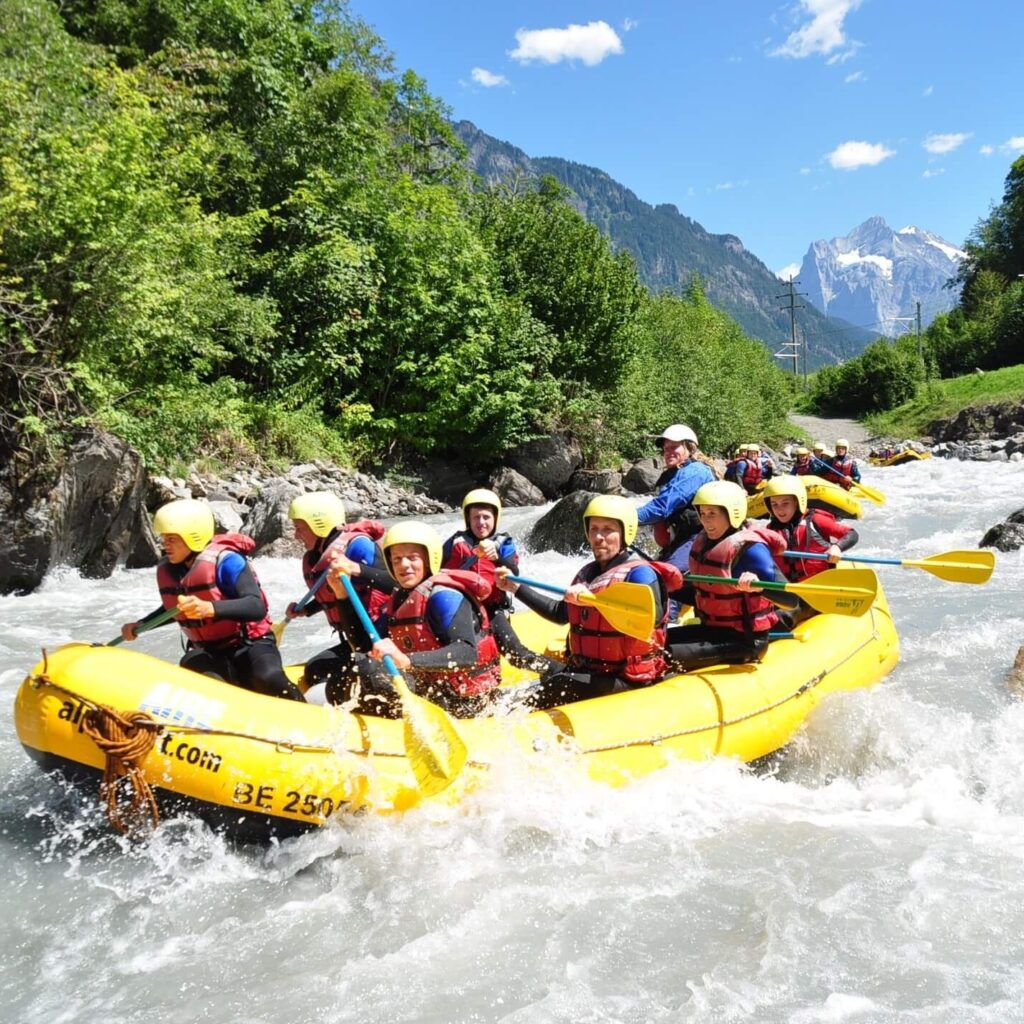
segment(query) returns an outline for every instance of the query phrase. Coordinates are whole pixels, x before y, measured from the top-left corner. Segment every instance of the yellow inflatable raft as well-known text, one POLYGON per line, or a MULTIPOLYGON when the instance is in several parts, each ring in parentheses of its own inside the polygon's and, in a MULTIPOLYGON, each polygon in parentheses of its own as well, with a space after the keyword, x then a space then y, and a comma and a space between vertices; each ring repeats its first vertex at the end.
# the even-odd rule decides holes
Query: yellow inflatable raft
MULTIPOLYGON (((469 751, 465 766, 448 789, 428 798, 418 790, 403 740, 403 722, 257 695, 126 648, 69 644, 44 657, 23 682, 16 697, 15 723, 22 745, 45 770, 58 769, 97 781, 108 762, 95 728, 110 720, 141 719, 150 747, 137 754, 138 767, 163 815, 186 810, 241 838, 264 840, 322 825, 335 814, 365 810, 398 812, 426 799, 453 802, 485 782, 491 766, 514 759, 577 758, 593 778, 616 785, 657 770, 673 760, 725 756, 750 762, 780 749, 792 738, 817 703, 829 692, 871 686, 885 677, 898 661, 898 640, 884 595, 880 590, 874 606, 859 619, 823 613, 796 627, 795 638, 775 640, 759 665, 721 666, 670 678, 646 688, 539 711, 454 722, 469 751)), ((539 651, 557 640, 557 628, 522 611, 512 617, 525 641, 539 651)), ((116 737, 102 746, 116 746, 117 728, 99 730, 116 737)))
MULTIPOLYGON (((849 491, 836 484, 814 475, 805 475, 800 477, 806 486, 809 506, 813 508, 821 508, 830 512, 838 518, 861 518, 863 514, 862 502, 849 491)), ((748 517, 753 518, 769 518, 764 496, 759 492, 748 497, 748 517)))
POLYGON ((884 467, 895 466, 914 461, 918 461, 932 458, 932 452, 919 452, 913 449, 906 449, 886 457, 882 457, 874 455, 868 457, 869 463, 875 466, 884 467))

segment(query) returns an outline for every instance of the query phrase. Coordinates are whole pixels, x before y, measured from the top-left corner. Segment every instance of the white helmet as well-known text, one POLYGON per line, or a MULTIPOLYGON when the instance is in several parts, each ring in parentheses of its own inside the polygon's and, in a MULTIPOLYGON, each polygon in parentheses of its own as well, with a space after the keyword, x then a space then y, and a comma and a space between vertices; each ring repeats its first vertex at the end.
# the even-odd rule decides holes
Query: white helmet
POLYGON ((690 427, 684 424, 672 424, 666 428, 658 435, 651 435, 660 445, 666 441, 675 442, 680 442, 687 441, 697 445, 698 441, 696 435, 690 427))

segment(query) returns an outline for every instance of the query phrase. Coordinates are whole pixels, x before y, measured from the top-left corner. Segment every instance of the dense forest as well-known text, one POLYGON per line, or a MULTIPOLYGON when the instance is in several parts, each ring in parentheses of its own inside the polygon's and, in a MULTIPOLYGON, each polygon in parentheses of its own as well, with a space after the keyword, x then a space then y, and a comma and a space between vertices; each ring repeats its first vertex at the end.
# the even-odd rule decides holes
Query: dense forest
POLYGON ((1004 197, 976 227, 964 246, 968 256, 961 265, 958 280, 962 287, 961 300, 952 311, 938 315, 919 339, 908 335, 892 343, 879 338, 858 357, 840 366, 823 368, 815 376, 808 401, 819 412, 858 415, 891 409, 916 397, 931 379, 956 377, 977 370, 989 370, 1024 363, 1024 157, 1016 159, 1005 180, 1004 197))
POLYGON ((83 426, 101 426, 128 439, 157 467, 325 457, 356 464, 454 452, 471 464, 494 465, 508 448, 553 427, 576 429, 592 462, 642 451, 642 433, 685 418, 710 448, 782 434, 790 387, 765 350, 709 304, 696 284, 685 297, 652 296, 641 286, 631 257, 619 253, 573 209, 553 178, 521 187, 484 187, 469 174, 445 107, 413 72, 398 73, 383 43, 341 3, 304 0, 0 0, 0 452, 24 474, 52 459, 83 426))

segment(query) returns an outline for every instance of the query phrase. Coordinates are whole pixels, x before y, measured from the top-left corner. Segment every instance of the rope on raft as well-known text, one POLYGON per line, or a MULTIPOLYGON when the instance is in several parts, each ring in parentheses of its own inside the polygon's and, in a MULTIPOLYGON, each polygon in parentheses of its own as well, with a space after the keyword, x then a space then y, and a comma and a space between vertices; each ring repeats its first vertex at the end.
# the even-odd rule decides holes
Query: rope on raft
POLYGON ((145 710, 123 713, 108 705, 101 704, 87 711, 82 722, 83 730, 96 744, 106 758, 104 774, 100 787, 100 798, 105 800, 108 819, 113 827, 130 838, 142 838, 157 828, 160 818, 157 801, 141 767, 142 762, 154 746, 156 734, 161 727, 145 710))

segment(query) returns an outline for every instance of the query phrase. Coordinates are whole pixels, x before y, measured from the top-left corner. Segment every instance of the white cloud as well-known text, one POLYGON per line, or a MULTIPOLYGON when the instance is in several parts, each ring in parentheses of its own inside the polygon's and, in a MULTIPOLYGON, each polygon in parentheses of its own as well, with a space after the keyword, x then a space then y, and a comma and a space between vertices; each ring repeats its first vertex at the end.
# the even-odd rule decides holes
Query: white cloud
POLYGON ((636 28, 640 24, 638 20, 628 17, 623 20, 622 27, 624 32, 628 32, 636 28))
POLYGON ((934 91, 934 85, 929 85, 923 90, 922 95, 924 97, 928 97, 932 95, 934 91))
POLYGON ((947 133, 943 134, 933 133, 929 134, 922 143, 923 148, 930 153, 937 155, 943 155, 952 152, 958 148, 974 134, 970 132, 966 133, 947 133))
POLYGON ((478 67, 474 67, 471 72, 472 80, 478 84, 488 88, 507 86, 510 84, 506 76, 500 74, 496 74, 486 69, 478 67))
POLYGON ((847 84, 858 82, 866 81, 867 77, 863 71, 857 71, 845 76, 844 82, 847 84))
POLYGON ((1011 138, 1001 145, 1000 149, 1006 152, 1024 152, 1024 136, 1016 136, 1011 138))
POLYGON ((624 48, 620 38, 611 26, 602 20, 590 22, 586 25, 571 24, 565 28, 552 28, 533 30, 521 29, 516 32, 517 48, 509 52, 509 56, 524 64, 536 60, 551 64, 567 60, 580 60, 589 67, 598 64, 610 55, 622 53, 624 48))
POLYGON ((939 168, 935 169, 927 169, 923 172, 922 177, 927 179, 938 176, 946 172, 943 168, 939 168))
POLYGON ((733 182, 729 181, 727 182, 719 183, 714 186, 715 191, 721 191, 734 189, 737 185, 733 182))
POLYGON ((799 171, 800 175, 807 175, 811 174, 811 167, 801 167, 799 171))
POLYGON ((834 54, 825 62, 829 66, 845 63, 854 57, 862 45, 857 42, 852 42, 849 49, 840 53, 834 54))
POLYGON ((801 268, 801 264, 797 263, 793 263, 776 271, 776 276, 784 281, 788 281, 792 278, 796 278, 801 268))
POLYGON ((834 169, 847 170, 853 170, 863 166, 873 166, 894 155, 895 151, 887 148, 882 144, 876 144, 863 141, 848 141, 839 145, 835 150, 828 154, 827 158, 834 169))
POLYGON ((992 155, 995 151, 995 147, 989 144, 983 144, 979 149, 979 154, 986 156, 992 155))
MULTIPOLYGON (((862 0, 798 0, 802 13, 811 19, 798 29, 790 34, 783 45, 770 52, 770 56, 782 56, 800 59, 816 54, 827 55, 849 44, 843 26, 846 16, 860 6, 862 0)), ((844 54, 833 59, 849 59, 844 54)))

